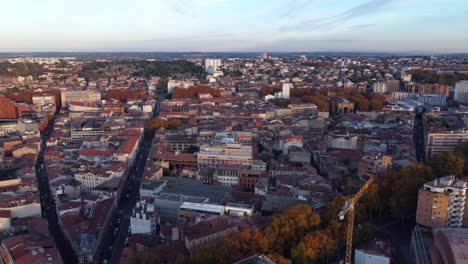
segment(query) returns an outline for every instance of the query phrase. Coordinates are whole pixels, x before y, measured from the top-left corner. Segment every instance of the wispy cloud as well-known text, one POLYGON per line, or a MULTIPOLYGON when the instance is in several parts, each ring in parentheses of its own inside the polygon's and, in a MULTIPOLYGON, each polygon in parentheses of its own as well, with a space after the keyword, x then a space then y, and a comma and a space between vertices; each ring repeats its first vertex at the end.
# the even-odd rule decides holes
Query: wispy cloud
POLYGON ((383 11, 392 3, 399 0, 371 0, 357 6, 351 8, 337 15, 329 17, 315 19, 317 18, 302 21, 296 24, 284 26, 280 28, 280 31, 287 32, 305 32, 321 30, 328 30, 332 29, 341 24, 357 18, 368 16, 383 11))
POLYGON ((319 1, 320 0, 287 0, 285 4, 282 6, 283 12, 282 17, 290 17, 305 9, 309 6, 319 1))
POLYGON ((197 10, 202 7, 207 5, 219 3, 223 2, 232 1, 230 0, 170 0, 173 1, 172 6, 172 10, 177 13, 184 15, 195 16, 197 10))

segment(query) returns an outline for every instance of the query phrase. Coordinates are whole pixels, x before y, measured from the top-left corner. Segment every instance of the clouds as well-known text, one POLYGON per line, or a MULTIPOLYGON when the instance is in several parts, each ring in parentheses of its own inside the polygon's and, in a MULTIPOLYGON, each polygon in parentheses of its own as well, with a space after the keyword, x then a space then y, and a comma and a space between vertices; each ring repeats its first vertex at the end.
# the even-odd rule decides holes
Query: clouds
POLYGON ((310 6, 314 3, 319 2, 319 0, 287 0, 285 4, 281 7, 283 12, 282 17, 291 17, 302 11, 310 6))
POLYGON ((194 16, 196 15, 198 9, 208 5, 231 1, 232 0, 171 0, 169 1, 173 1, 171 9, 175 12, 181 15, 185 15, 194 16))
MULTIPOLYGON (((305 32, 325 30, 329 30, 333 29, 338 26, 356 19, 367 16, 373 15, 380 12, 384 11, 389 5, 399 0, 371 0, 361 4, 348 9, 336 15, 328 17, 323 18, 319 18, 307 19, 295 24, 282 26, 280 29, 281 32, 305 32)), ((359 25, 356 25, 354 30, 360 29, 359 25)))

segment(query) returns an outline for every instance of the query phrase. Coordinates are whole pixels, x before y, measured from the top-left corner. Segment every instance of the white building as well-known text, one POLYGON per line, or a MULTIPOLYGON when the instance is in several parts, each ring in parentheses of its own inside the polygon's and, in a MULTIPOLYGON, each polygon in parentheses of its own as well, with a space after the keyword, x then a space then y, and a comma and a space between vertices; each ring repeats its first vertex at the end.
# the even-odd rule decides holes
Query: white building
POLYGON ((275 93, 275 98, 278 99, 289 99, 290 97, 290 89, 292 89, 294 87, 292 83, 283 83, 282 86, 282 92, 279 92, 275 93))
POLYGON ((221 59, 205 59, 205 71, 210 74, 212 74, 217 71, 218 71, 222 64, 222 63, 221 59))
POLYGON ((468 104, 468 80, 464 80, 459 82, 455 85, 455 88, 454 99, 458 101, 463 104, 468 104))
POLYGON ((156 233, 156 220, 154 208, 153 204, 145 202, 147 200, 138 201, 133 211, 132 217, 130 219, 130 226, 132 234, 141 234, 156 233))
POLYGON ((390 256, 391 256, 389 247, 381 241, 371 241, 366 247, 355 250, 355 254, 354 261, 355 264, 390 264, 390 256))
POLYGON ((378 82, 380 83, 374 83, 372 86, 372 88, 373 92, 381 94, 384 94, 388 92, 388 88, 386 83, 382 82, 378 82))

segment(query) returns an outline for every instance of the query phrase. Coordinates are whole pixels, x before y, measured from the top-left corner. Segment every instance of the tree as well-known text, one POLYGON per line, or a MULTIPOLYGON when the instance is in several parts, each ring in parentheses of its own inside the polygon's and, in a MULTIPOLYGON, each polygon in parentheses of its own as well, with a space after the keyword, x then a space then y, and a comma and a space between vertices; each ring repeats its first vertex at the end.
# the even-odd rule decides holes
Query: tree
POLYGON ((289 209, 279 216, 273 216, 271 221, 264 231, 265 237, 272 243, 270 248, 275 252, 285 256, 290 253, 290 249, 294 247, 305 234, 315 229, 320 223, 320 216, 312 211, 309 205, 300 204, 302 205, 297 205, 289 209))
POLYGON ((182 123, 181 122, 181 121, 177 119, 173 119, 168 122, 167 122, 165 127, 167 127, 167 129, 174 129, 180 127, 182 123))
POLYGON ((152 119, 148 122, 148 123, 145 128, 145 131, 149 132, 153 132, 162 127, 162 128, 166 128, 167 127, 167 123, 164 119, 157 117, 152 119))
POLYGON ((393 217, 403 220, 408 217, 412 218, 415 214, 418 196, 418 191, 424 183, 426 183, 434 179, 432 168, 421 163, 416 163, 411 166, 403 169, 399 171, 395 171, 384 174, 376 178, 376 182, 379 186, 379 195, 381 200, 386 202, 388 209, 393 217))
POLYGON ((429 160, 429 164, 432 168, 434 174, 437 178, 451 175, 460 176, 463 174, 463 170, 464 168, 465 162, 462 155, 458 155, 453 151, 446 152, 440 153, 436 155, 429 160))
POLYGON ((291 254, 296 263, 302 263, 306 264, 328 256, 332 255, 334 249, 336 245, 336 243, 331 236, 329 230, 319 230, 306 235, 300 242, 297 247, 293 249, 291 254))
POLYGON ((277 264, 292 264, 292 261, 278 254, 272 253, 267 255, 268 258, 277 264))
POLYGON ((130 259, 126 262, 129 264, 164 264, 164 262, 156 255, 150 252, 140 252, 142 253, 138 253, 136 256, 129 258, 130 259))

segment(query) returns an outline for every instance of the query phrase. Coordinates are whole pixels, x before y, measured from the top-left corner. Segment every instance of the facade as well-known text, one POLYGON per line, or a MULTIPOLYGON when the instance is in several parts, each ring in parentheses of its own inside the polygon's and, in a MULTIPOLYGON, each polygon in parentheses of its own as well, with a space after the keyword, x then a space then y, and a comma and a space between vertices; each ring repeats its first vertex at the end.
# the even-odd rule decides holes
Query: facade
POLYGON ((426 152, 427 158, 429 158, 440 153, 453 150, 461 143, 468 141, 468 131, 462 130, 464 131, 456 131, 448 133, 429 133, 427 137, 426 148, 426 152))
POLYGON ((354 264, 390 264, 391 256, 389 242, 382 240, 373 240, 360 246, 355 249, 354 264))
POLYGON ((153 204, 145 202, 147 200, 138 201, 134 209, 133 208, 133 213, 130 219, 130 228, 132 234, 139 234, 156 233, 156 220, 154 208, 153 204))
POLYGON ((377 82, 379 83, 374 83, 372 86, 372 91, 376 93, 382 94, 386 94, 388 92, 388 88, 386 83, 382 82, 377 82))
POLYGON ((33 95, 32 97, 33 107, 35 111, 40 111, 42 108, 42 106, 50 104, 52 105, 56 105, 56 99, 55 95, 51 94, 42 94, 38 95, 33 95))
POLYGON ((459 82, 455 85, 455 88, 454 99, 458 101, 463 104, 468 104, 468 80, 464 80, 459 82))
POLYGON ((416 222, 421 225, 432 228, 443 227, 462 227, 466 196, 467 182, 455 179, 454 176, 448 176, 446 177, 440 178, 425 184, 419 191, 418 203, 416 215, 416 222))
POLYGON ((327 135, 326 138, 327 150, 328 148, 337 149, 345 149, 356 150, 358 147, 358 136, 337 135, 327 135))
POLYGON ((205 62, 205 71, 210 74, 212 74, 217 71, 218 71, 222 64, 222 63, 221 59, 206 59, 205 62))
POLYGON ((0 119, 16 119, 18 116, 17 106, 15 102, 7 98, 3 95, 0 94, 0 106, 1 104, 0 111, 0 119))
POLYGON ((62 91, 61 94, 61 101, 63 105, 68 105, 69 102, 74 102, 95 103, 100 103, 101 101, 101 93, 96 91, 88 90, 84 91, 62 91))
POLYGON ((330 99, 331 103, 330 111, 332 115, 338 115, 346 113, 350 113, 354 112, 355 106, 355 104, 344 98, 340 98, 331 100, 330 99))
POLYGON ((210 144, 203 144, 200 146, 200 150, 197 155, 198 168, 220 168, 234 166, 238 166, 241 168, 251 168, 253 161, 253 152, 251 144, 252 134, 248 132, 225 132, 221 133, 216 133, 216 134, 210 144))

